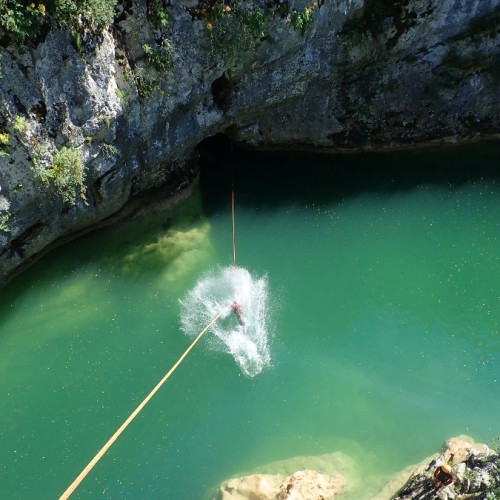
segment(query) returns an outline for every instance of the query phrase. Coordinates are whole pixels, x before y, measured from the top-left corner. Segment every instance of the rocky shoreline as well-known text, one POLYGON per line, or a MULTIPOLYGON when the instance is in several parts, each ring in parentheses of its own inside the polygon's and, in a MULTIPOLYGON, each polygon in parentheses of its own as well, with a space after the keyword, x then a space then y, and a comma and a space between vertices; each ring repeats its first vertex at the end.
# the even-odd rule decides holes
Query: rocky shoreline
MULTIPOLYGON (((448 439, 439 453, 425 459, 419 464, 408 467, 386 480, 384 486, 375 494, 367 493, 366 500, 428 500, 437 498, 442 500, 463 499, 494 499, 500 497, 500 455, 485 444, 476 443, 466 435, 448 439), (453 467, 455 477, 452 484, 442 489, 436 495, 432 477, 437 466, 450 463, 453 467)), ((267 467, 280 471, 275 474, 256 474, 230 479, 221 484, 213 500, 307 500, 350 499, 359 498, 359 487, 355 489, 353 483, 359 482, 360 478, 356 476, 356 467, 350 459, 342 454, 337 453, 318 457, 305 457, 292 460, 286 465, 280 463, 267 467), (303 464, 308 463, 312 468, 306 468, 287 474, 286 470, 298 463, 303 464)))

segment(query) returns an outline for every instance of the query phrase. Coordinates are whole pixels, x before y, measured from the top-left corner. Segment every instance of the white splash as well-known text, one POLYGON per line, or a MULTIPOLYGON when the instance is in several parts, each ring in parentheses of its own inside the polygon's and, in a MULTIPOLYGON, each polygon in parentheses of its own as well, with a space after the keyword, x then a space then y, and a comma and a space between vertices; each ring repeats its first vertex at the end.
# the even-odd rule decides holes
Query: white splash
POLYGON ((254 377, 270 364, 270 356, 266 323, 268 288, 266 276, 254 279, 246 269, 239 267, 224 267, 213 271, 200 279, 181 302, 181 328, 186 335, 194 337, 222 310, 221 316, 205 335, 210 347, 215 350, 230 353, 245 375, 254 377), (237 316, 233 313, 230 306, 235 299, 242 307, 241 319, 243 324, 239 324, 237 316))

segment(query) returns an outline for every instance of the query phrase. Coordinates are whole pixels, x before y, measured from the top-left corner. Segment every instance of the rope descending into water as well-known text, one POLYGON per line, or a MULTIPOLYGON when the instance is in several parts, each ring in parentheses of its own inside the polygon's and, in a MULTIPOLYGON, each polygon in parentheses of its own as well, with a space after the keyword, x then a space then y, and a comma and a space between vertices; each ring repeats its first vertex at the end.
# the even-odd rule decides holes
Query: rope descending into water
POLYGON ((191 344, 168 372, 148 395, 132 413, 95 456, 85 468, 61 496, 59 500, 65 500, 70 496, 100 459, 137 415, 161 387, 184 359, 189 352, 195 345, 206 331, 218 320, 224 310, 223 308, 212 321, 206 325, 191 344))
POLYGON ((233 253, 234 267, 236 267, 235 248, 235 219, 234 200, 234 182, 232 185, 232 218, 233 238, 233 253))

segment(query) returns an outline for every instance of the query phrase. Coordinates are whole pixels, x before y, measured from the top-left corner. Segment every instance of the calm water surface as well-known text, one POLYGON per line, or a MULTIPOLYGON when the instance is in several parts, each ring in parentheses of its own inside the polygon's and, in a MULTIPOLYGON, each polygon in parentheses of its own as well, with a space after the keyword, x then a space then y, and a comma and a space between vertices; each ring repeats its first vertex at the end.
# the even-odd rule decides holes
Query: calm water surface
MULTIPOLYGON (((256 471, 290 471, 312 462, 292 457, 319 456, 318 469, 340 469, 352 483, 350 498, 370 498, 385 481, 387 476, 436 452, 446 438, 464 433, 484 442, 500 434, 500 168, 498 143, 457 149, 343 157, 320 157, 303 155, 235 156, 237 263, 253 275, 267 278, 270 365, 255 377, 245 376, 230 355, 210 350, 209 339, 204 338, 77 489, 75 498, 161 498, 194 500, 211 498, 220 482, 229 477, 256 471)), ((0 497, 10 499, 56 499, 191 343, 181 331, 181 300, 207 272, 232 264, 231 173, 225 158, 207 164, 194 197, 176 210, 139 218, 91 235, 54 251, 0 292, 0 497)))

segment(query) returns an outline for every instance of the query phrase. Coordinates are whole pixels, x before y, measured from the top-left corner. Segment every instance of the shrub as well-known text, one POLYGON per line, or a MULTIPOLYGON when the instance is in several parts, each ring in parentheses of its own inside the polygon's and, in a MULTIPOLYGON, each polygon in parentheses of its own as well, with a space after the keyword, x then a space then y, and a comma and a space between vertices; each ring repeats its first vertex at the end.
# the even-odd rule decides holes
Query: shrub
POLYGON ((114 145, 110 144, 104 143, 101 148, 102 153, 105 158, 109 158, 118 156, 119 152, 119 151, 114 145))
POLYGON ((306 31, 312 23, 313 19, 312 8, 306 7, 301 13, 293 9, 291 16, 291 22, 293 27, 304 35, 306 31))
POLYGON ((115 14, 115 7, 118 0, 57 0, 56 5, 55 14, 60 23, 67 25, 73 28, 77 28, 79 24, 79 17, 84 26, 98 29, 103 29, 112 24, 115 14))
POLYGON ((236 15, 241 21, 244 29, 248 29, 251 35, 255 40, 265 35, 263 30, 266 22, 272 17, 272 13, 269 11, 265 11, 259 8, 255 8, 254 10, 244 9, 236 9, 236 15))
POLYGON ((45 14, 45 5, 41 3, 37 5, 33 3, 22 2, 17 0, 0 0, 0 24, 3 30, 10 34, 20 42, 24 42, 26 38, 36 35, 40 28, 41 23, 45 14))
POLYGON ((134 82, 136 86, 138 94, 141 99, 146 99, 151 96, 152 93, 157 89, 158 85, 158 81, 153 79, 148 75, 142 72, 134 73, 134 82))
POLYGON ((0 157, 5 156, 9 156, 9 154, 7 151, 7 147, 9 143, 9 133, 5 132, 4 133, 0 133, 0 157))
POLYGON ((32 156, 32 170, 36 176, 46 188, 54 185, 58 193, 62 198, 64 202, 72 205, 76 205, 77 196, 80 196, 86 202, 84 184, 86 172, 85 167, 82 162, 80 153, 77 148, 67 147, 62 147, 53 157, 51 168, 45 168, 41 163, 42 158, 47 156, 41 149, 37 149, 32 156))
POLYGON ((22 115, 16 115, 14 119, 14 123, 13 126, 14 130, 20 134, 25 134, 28 128, 25 117, 22 115))
POLYGON ((165 37, 158 48, 154 49, 148 44, 144 44, 142 47, 150 63, 159 71, 164 73, 169 70, 172 66, 172 60, 174 49, 170 41, 165 37))
POLYGON ((76 38, 73 32, 82 31, 82 27, 95 31, 101 30, 113 23, 117 0, 44 0, 45 3, 37 3, 26 0, 0 0, 0 21, 1 31, 5 31, 20 42, 24 42, 26 38, 32 38, 39 34, 45 18, 55 20, 60 24, 70 27, 75 42, 76 38), (51 16, 46 16, 47 11, 51 16))
POLYGON ((165 8, 160 6, 156 11, 154 19, 155 25, 159 28, 165 28, 169 25, 170 21, 170 16, 168 12, 165 8))
POLYGON ((74 205, 78 194, 85 200, 85 188, 84 184, 85 176, 85 168, 82 162, 79 150, 75 148, 62 147, 54 156, 50 175, 55 185, 58 192, 62 197, 64 202, 74 205))
POLYGON ((10 227, 8 223, 11 213, 7 210, 0 210, 0 231, 6 232, 10 232, 10 227))

